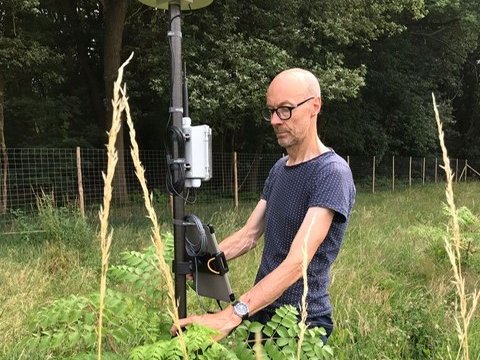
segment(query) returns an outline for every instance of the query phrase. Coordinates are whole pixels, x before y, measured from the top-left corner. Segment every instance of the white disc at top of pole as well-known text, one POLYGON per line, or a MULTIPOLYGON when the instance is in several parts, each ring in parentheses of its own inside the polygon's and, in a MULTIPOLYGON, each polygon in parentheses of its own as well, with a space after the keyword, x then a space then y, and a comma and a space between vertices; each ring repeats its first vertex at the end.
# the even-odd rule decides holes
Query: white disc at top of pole
POLYGON ((142 3, 151 7, 159 8, 164 9, 168 9, 169 3, 176 4, 181 4, 181 10, 193 10, 202 8, 207 6, 211 4, 214 0, 138 0, 142 3))

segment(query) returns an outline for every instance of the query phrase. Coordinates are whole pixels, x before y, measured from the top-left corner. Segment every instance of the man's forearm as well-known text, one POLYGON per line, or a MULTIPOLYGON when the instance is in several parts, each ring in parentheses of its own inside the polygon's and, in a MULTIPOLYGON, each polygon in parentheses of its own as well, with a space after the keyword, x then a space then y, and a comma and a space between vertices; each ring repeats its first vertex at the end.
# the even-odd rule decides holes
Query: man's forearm
POLYGON ((278 298, 292 285, 302 277, 301 263, 283 263, 276 269, 259 282, 250 290, 241 296, 240 299, 248 305, 251 315, 257 312, 270 304, 278 298))
POLYGON ((227 260, 230 260, 242 255, 247 252, 251 249, 256 246, 257 240, 252 234, 248 234, 248 231, 244 228, 243 228, 224 239, 219 245, 220 251, 223 251, 227 260))
POLYGON ((239 230, 222 241, 219 246, 220 250, 223 251, 227 260, 233 259, 245 253, 256 246, 258 239, 262 236, 264 229, 264 216, 266 205, 266 200, 260 200, 244 226, 239 230))

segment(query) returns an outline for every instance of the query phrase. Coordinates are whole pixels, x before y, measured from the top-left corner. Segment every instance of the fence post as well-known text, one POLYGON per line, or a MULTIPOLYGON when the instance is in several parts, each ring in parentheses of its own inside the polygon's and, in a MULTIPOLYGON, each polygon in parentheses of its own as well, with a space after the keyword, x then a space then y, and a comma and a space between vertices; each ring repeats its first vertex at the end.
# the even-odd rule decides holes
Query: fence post
MULTIPOLYGON (((220 161, 221 165, 222 181, 222 192, 225 193, 225 167, 224 154, 222 151, 221 155, 221 159, 220 161)), ((223 143, 223 140, 222 141, 223 143)), ((222 145, 223 147, 223 144, 222 145)))
POLYGON ((424 156, 423 160, 422 173, 422 185, 426 184, 425 183, 425 171, 426 163, 426 159, 424 156))
POLYGON ((237 162, 237 153, 235 150, 233 154, 234 170, 234 204, 236 209, 237 209, 239 204, 238 197, 238 181, 237 162))
POLYGON ((439 159, 435 158, 435 174, 434 172, 435 176, 434 174, 435 180, 435 185, 437 182, 437 174, 438 164, 438 160, 439 159))
POLYGON ((375 179, 376 163, 376 158, 377 157, 373 156, 373 161, 372 178, 372 193, 375 193, 375 179))
POLYGON ((396 191, 395 190, 395 156, 392 156, 392 192, 396 191))
POLYGON ((347 155, 347 163, 350 167, 350 157, 351 156, 347 155))
POLYGON ((82 178, 81 161, 81 152, 80 147, 76 146, 76 154, 77 176, 78 189, 79 197, 79 206, 82 217, 85 217, 84 199, 83 184, 82 178))
POLYGON ((458 182, 458 166, 459 162, 458 161, 458 157, 456 160, 456 165, 455 178, 455 182, 458 182))
POLYGON ((409 160, 409 187, 411 187, 412 175, 412 158, 410 155, 409 160))

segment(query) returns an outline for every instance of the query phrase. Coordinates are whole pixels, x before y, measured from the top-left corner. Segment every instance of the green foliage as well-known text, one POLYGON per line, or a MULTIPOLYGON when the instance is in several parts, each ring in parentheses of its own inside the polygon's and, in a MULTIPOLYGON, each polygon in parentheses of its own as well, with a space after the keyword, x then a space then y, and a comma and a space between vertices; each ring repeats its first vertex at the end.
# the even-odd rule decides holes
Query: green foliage
MULTIPOLYGON (((478 266, 480 265, 480 256, 479 252, 480 246, 480 219, 466 207, 464 206, 457 209, 457 217, 459 222, 461 233, 461 238, 462 260, 464 264, 478 266)), ((444 211, 447 216, 451 216, 450 208, 445 204, 444 207, 444 211)))
MULTIPOLYGON (((142 252, 133 251, 123 252, 121 256, 122 265, 114 265, 109 268, 108 276, 112 280, 118 283, 125 283, 131 285, 137 294, 141 294, 142 298, 153 306, 155 304, 161 304, 162 298, 166 293, 166 289, 165 282, 158 268, 158 259, 156 249, 153 244, 142 252)), ((166 233, 161 235, 164 242, 164 258, 167 264, 171 263, 173 259, 174 243, 172 233, 166 233)))
MULTIPOLYGON (((298 318, 299 314, 297 309, 289 304, 276 310, 275 315, 264 325, 257 322, 252 322, 246 321, 235 330, 237 336, 241 338, 247 338, 250 333, 261 333, 262 336, 263 346, 260 351, 269 359, 275 360, 288 359, 297 359, 299 340, 300 326, 298 322, 298 318)), ((300 359, 328 359, 333 357, 333 349, 328 345, 323 344, 321 337, 327 334, 324 328, 307 328, 301 346, 300 359)), ((253 345, 238 346, 236 350, 243 358, 247 358, 247 346, 253 345)))
MULTIPOLYGON (((162 285, 163 281, 157 266, 158 259, 154 245, 141 252, 133 251, 123 252, 120 257, 121 264, 112 266, 108 273, 112 285, 107 291, 105 301, 103 331, 105 352, 111 354, 105 358, 117 359, 116 355, 127 356, 133 360, 150 359, 182 359, 183 355, 180 346, 178 337, 172 338, 170 334, 171 321, 166 312, 158 312, 167 303, 166 292, 162 285)), ((22 346, 30 351, 56 357, 76 359, 90 359, 95 350, 97 338, 97 317, 99 306, 99 297, 96 292, 87 296, 71 296, 56 300, 51 304, 40 309, 31 319, 32 336, 22 342, 22 346)), ((216 342, 212 339, 216 331, 196 325, 189 326, 185 332, 185 341, 190 358, 202 360, 249 359, 253 357, 254 352, 246 340, 249 331, 255 332, 262 331, 267 338, 264 348, 265 355, 272 359, 280 359, 280 353, 295 355, 298 344, 299 326, 297 322, 298 311, 292 306, 278 309, 276 315, 264 326, 260 324, 247 322, 239 327, 231 337, 237 343, 233 347, 216 342)), ((302 346, 302 358, 329 358, 333 350, 328 346, 323 346, 319 336, 325 334, 324 328, 307 329, 302 346)), ((165 242, 165 261, 170 262, 173 256, 173 235, 164 233, 162 237, 165 242)))
POLYGON ((435 326, 435 321, 428 304, 430 300, 422 292, 412 291, 412 293, 405 296, 398 296, 392 303, 392 307, 391 322, 388 335, 390 343, 405 344, 401 349, 402 358, 417 359, 428 358, 426 359, 436 358, 440 343, 438 326, 435 326))
POLYGON ((91 228, 88 224, 86 219, 81 216, 78 208, 73 204, 60 207, 57 207, 54 201, 53 195, 44 194, 40 197, 37 197, 38 221, 40 228, 45 231, 45 236, 46 240, 59 243, 64 242, 79 248, 87 248, 94 244, 95 235, 91 228))
MULTIPOLYGON (((147 342, 153 342, 170 337, 169 332, 171 321, 165 312, 159 313, 158 308, 162 306, 162 299, 166 297, 162 284, 160 274, 156 265, 158 261, 155 249, 152 245, 143 252, 125 252, 120 255, 124 263, 120 265, 113 266, 108 274, 114 283, 113 287, 107 290, 104 313, 104 327, 103 332, 106 351, 124 353, 128 348, 147 342)), ((96 346, 97 334, 97 318, 99 302, 99 297, 96 292, 87 296, 71 296, 67 298, 57 300, 50 305, 44 307, 37 312, 31 322, 32 338, 25 340, 25 347, 31 350, 65 356, 75 353, 82 353, 94 350, 96 346)), ((166 259, 171 259, 173 255, 173 235, 164 233, 166 259)))
MULTIPOLYGON (((222 345, 212 340, 212 337, 216 332, 210 329, 196 325, 190 325, 185 333, 184 339, 190 359, 196 359, 201 360, 205 359, 216 360, 221 360, 238 359, 229 350, 222 345)), ((131 351, 130 356, 132 360, 165 359, 176 359, 180 360, 184 357, 180 346, 179 337, 158 342, 151 344, 138 347, 131 351)))
MULTIPOLYGON (((71 296, 69 298, 57 300, 52 304, 41 309, 32 320, 33 337, 25 342, 25 347, 44 353, 51 353, 57 356, 91 351, 96 348, 97 332, 98 294, 93 294, 87 297, 71 296)), ((124 349, 148 341, 156 341, 163 338, 169 337, 168 332, 170 325, 170 320, 168 316, 159 314, 157 308, 152 307, 138 295, 109 289, 107 292, 104 313, 104 327, 103 331, 106 350, 122 353, 124 349)))
MULTIPOLYGON (((285 0, 281 1, 232 0, 227 3, 215 1, 204 9, 183 13, 182 29, 183 55, 186 62, 191 112, 194 123, 207 123, 213 127, 216 148, 222 151, 275 152, 279 150, 268 124, 262 121, 259 110, 264 104, 265 89, 272 76, 287 67, 299 66, 311 69, 320 79, 325 100, 320 123, 322 138, 339 153, 380 155, 406 153, 423 156, 437 151, 430 95, 433 90, 439 100, 448 138, 454 140, 452 152, 466 157, 478 155, 479 89, 476 73, 479 54, 480 15, 479 2, 475 0, 398 0, 359 2, 342 0, 330 1, 285 0)), ((102 51, 105 40, 102 8, 98 2, 85 1, 74 6, 70 2, 25 0, 21 1, 2 1, 0 16, 0 76, 5 79, 5 123, 6 143, 10 146, 103 146, 104 102, 102 51)), ((161 148, 168 116, 170 79, 169 73, 170 51, 166 35, 169 24, 168 12, 155 11, 136 1, 128 3, 129 11, 125 27, 122 58, 134 51, 136 56, 127 72, 129 89, 141 148, 161 148)))
MULTIPOLYGON (((455 330, 455 291, 451 283, 451 269, 443 247, 447 217, 442 211, 441 204, 444 199, 444 184, 415 187, 399 192, 360 193, 341 252, 332 270, 331 299, 334 310, 335 328, 328 344, 334 348, 334 359, 441 359, 456 351, 457 337, 455 330)), ((76 346, 70 343, 79 332, 96 340, 96 329, 97 295, 91 294, 70 296, 51 302, 61 294, 82 293, 86 290, 73 282, 88 282, 96 289, 96 276, 85 277, 81 268, 68 278, 44 275, 42 244, 32 243, 36 238, 32 234, 24 238, 20 236, 2 238, 0 245, 1 270, 0 293, 3 297, 0 306, 1 321, 0 356, 1 360, 33 359, 96 359, 96 349, 79 338, 76 346), (63 337, 63 348, 49 348, 55 341, 54 334, 63 337), (24 327, 24 314, 43 306, 30 316, 30 329, 24 327), (50 345, 44 351, 39 348, 41 340, 50 345)), ((109 273, 106 319, 104 325, 103 359, 128 359, 137 348, 159 345, 170 340, 170 319, 162 317, 165 311, 158 298, 150 298, 148 289, 137 289, 128 276, 117 278, 109 273)), ((279 318, 275 318, 276 323, 267 327, 260 324, 244 324, 218 345, 206 339, 200 341, 205 350, 190 354, 192 358, 221 358, 256 359, 254 344, 246 340, 249 333, 262 332, 265 341, 279 339, 280 335, 269 336, 262 330, 278 326, 279 318), (209 355, 209 351, 228 351, 221 356, 209 355)), ((255 203, 241 206, 239 211, 227 211, 216 204, 195 204, 195 213, 217 225, 217 235, 229 233, 246 219, 255 203)), ((138 224, 124 224, 124 229, 114 228, 118 239, 115 249, 137 248, 149 239, 143 230, 138 232, 138 224)), ((458 203, 477 217, 480 210, 478 199, 479 186, 475 183, 456 183, 458 203)), ((232 261, 230 274, 232 283, 240 292, 251 287, 252 271, 245 271, 243 256, 238 263, 232 261)), ((150 263, 154 258, 152 250, 146 249, 135 255, 128 251, 120 256, 112 254, 117 266, 135 267, 131 265, 142 258, 141 264, 150 263)), ((478 252, 470 254, 467 266, 462 266, 470 288, 474 288, 480 273, 480 268, 475 265, 478 252)), ((480 354, 480 323, 474 314, 470 330, 471 355, 480 354)), ((18 212, 24 230, 38 229, 32 216, 18 212)), ((475 217, 461 215, 462 229, 475 233, 475 217)), ((246 255, 252 264, 258 263, 261 255, 261 243, 257 248, 246 255)), ((185 335, 193 338, 197 330, 192 327, 185 335)), ((151 286, 150 279, 140 277, 146 288, 151 286)), ((264 345, 259 351, 267 358, 267 351, 264 345)), ((145 218, 137 210, 136 214, 142 222, 145 218)), ((288 330, 292 325, 280 320, 288 330)), ((150 266, 140 265, 155 272, 150 266)))

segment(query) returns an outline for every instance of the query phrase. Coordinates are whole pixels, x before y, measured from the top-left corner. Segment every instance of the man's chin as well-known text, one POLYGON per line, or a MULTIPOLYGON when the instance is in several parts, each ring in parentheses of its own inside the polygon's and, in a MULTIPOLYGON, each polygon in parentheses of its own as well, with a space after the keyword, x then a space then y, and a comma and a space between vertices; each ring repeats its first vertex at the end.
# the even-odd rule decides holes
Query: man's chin
POLYGON ((290 147, 292 145, 290 141, 288 141, 285 139, 277 139, 278 144, 282 147, 286 149, 290 147))

